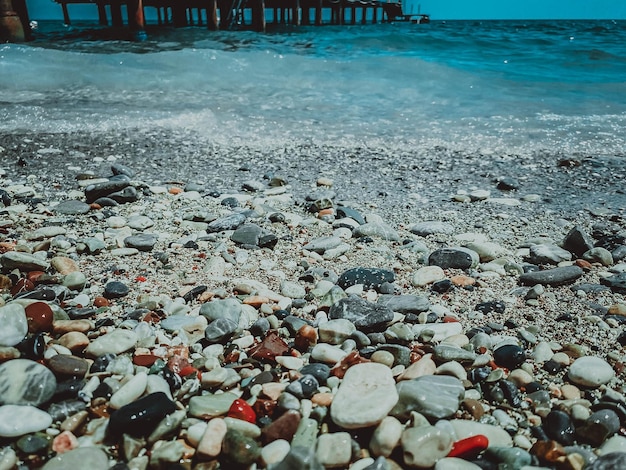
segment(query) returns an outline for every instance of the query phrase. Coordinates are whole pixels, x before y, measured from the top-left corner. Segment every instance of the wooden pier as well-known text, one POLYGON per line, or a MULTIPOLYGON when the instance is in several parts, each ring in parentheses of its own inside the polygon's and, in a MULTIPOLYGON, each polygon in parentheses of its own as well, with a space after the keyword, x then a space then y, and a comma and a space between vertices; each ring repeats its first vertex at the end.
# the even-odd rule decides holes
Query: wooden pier
POLYGON ((388 1, 382 0, 54 0, 62 6, 65 24, 72 24, 67 5, 76 4, 92 4, 97 7, 99 21, 100 25, 124 26, 124 8, 126 11, 127 23, 131 28, 144 29, 144 9, 152 8, 156 10, 157 24, 162 25, 171 25, 178 27, 197 25, 213 30, 250 29, 263 32, 268 24, 313 25, 331 24, 340 25, 375 23, 403 19, 401 4, 393 0, 388 1))

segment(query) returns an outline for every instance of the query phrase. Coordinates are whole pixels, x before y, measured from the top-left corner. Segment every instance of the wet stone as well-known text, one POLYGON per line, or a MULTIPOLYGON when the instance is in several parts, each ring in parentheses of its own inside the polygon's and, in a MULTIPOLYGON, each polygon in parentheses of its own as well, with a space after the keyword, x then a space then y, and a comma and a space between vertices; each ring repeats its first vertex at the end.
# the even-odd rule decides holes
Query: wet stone
POLYGON ((590 356, 585 356, 577 359, 570 365, 568 372, 568 378, 575 384, 587 387, 596 388, 609 382, 615 375, 613 368, 604 360, 598 357, 590 356))
POLYGON ((222 451, 226 460, 232 465, 243 466, 247 466, 251 465, 258 460, 261 450, 259 446, 255 440, 237 431, 232 430, 228 430, 225 435, 222 445, 222 451))
POLYGON ((115 299, 123 297, 129 294, 129 287, 125 284, 119 281, 110 281, 105 285, 104 289, 103 296, 108 299, 115 299))
POLYGON ((594 243, 593 240, 589 234, 580 226, 575 226, 568 232, 563 241, 562 246, 565 249, 579 257, 584 253, 594 247, 594 243))
POLYGON ((42 468, 42 470, 64 470, 76 468, 88 468, 91 470, 108 470, 110 466, 109 460, 107 454, 101 449, 97 447, 80 447, 64 453, 58 454, 47 462, 42 468))
POLYGON ((212 322, 206 327, 205 332, 205 339, 211 343, 217 343, 223 340, 229 338, 237 330, 238 324, 231 320, 227 318, 221 318, 212 322))
POLYGON ((139 234, 124 238, 124 245, 129 248, 134 248, 140 251, 145 252, 151 251, 158 240, 157 236, 150 234, 139 234))
POLYGON ((622 294, 626 294, 626 271, 618 274, 604 278, 600 279, 601 284, 610 288, 613 292, 622 294))
POLYGON ((247 217, 245 213, 241 212, 238 212, 219 218, 209 223, 207 228, 207 232, 211 233, 229 230, 235 230, 246 221, 247 217))
POLYGON ((521 275, 519 279, 521 284, 533 286, 537 284, 542 284, 556 286, 572 283, 582 276, 583 270, 577 266, 564 266, 550 269, 528 272, 521 275))
POLYGON ((554 440, 565 446, 573 444, 574 440, 575 432, 574 426, 570 417, 567 413, 559 410, 552 410, 545 419, 543 426, 544 430, 550 439, 554 440))
POLYGON ((344 319, 350 321, 360 330, 365 332, 378 331, 383 331, 388 322, 392 321, 394 317, 393 311, 386 305, 375 304, 355 296, 351 296, 340 300, 333 304, 329 311, 329 319, 344 319))
POLYGON ((309 398, 319 389, 319 384, 316 378, 312 375, 304 375, 295 381, 291 383, 287 386, 286 391, 301 399, 304 398, 309 398))
POLYGON ((58 214, 69 215, 74 215, 85 214, 89 212, 90 210, 90 205, 78 200, 68 200, 62 202, 55 206, 53 210, 58 214))
POLYGON ((148 436, 165 416, 175 411, 176 405, 162 392, 157 392, 145 396, 116 410, 111 414, 107 430, 108 434, 113 437, 119 437, 123 432, 135 437, 148 436))
POLYGON ((297 430, 302 417, 299 412, 295 410, 288 410, 268 425, 262 429, 261 440, 264 445, 280 439, 291 441, 297 430))
POLYGON ((514 345, 504 345, 497 348, 494 352, 494 360, 497 365, 512 370, 517 368, 525 361, 526 357, 525 351, 520 346, 514 345))
POLYGON ((382 305, 384 305, 391 309, 392 311, 404 314, 413 313, 418 313, 426 311, 431 307, 427 297, 415 295, 381 295, 377 302, 382 305))
POLYGON ((44 430, 52 424, 52 417, 47 413, 34 406, 28 405, 21 405, 7 404, 0 407, 0 437, 15 437, 24 435, 35 432, 44 430))
POLYGON ((113 193, 122 190, 130 185, 130 180, 114 180, 112 181, 104 182, 100 183, 92 184, 88 186, 84 189, 87 204, 91 204, 99 198, 109 196, 113 193))
POLYGON ((350 367, 347 371, 332 402, 330 411, 333 421, 340 426, 347 429, 358 429, 378 424, 398 402, 398 394, 391 371, 387 366, 375 363, 362 363, 350 367))
POLYGON ((444 248, 433 251, 429 256, 428 260, 428 264, 432 266, 438 266, 444 269, 468 269, 477 266, 479 262, 479 257, 477 253, 469 249, 460 247, 456 248, 444 248))
POLYGON ((57 382, 52 372, 46 367, 34 361, 25 359, 15 359, 0 364, 0 404, 27 405, 32 405, 36 406, 46 402, 52 397, 56 390, 57 382))
POLYGON ((366 290, 371 288, 379 289, 382 283, 386 282, 393 283, 395 280, 395 275, 392 271, 376 268, 368 268, 357 267, 348 270, 342 273, 338 279, 337 283, 343 290, 353 285, 362 284, 366 290))
POLYGON ((59 354, 54 356, 47 361, 48 366, 56 375, 78 377, 84 377, 87 373, 89 369, 89 362, 84 359, 75 356, 63 355, 59 354))
POLYGON ((429 418, 436 419, 442 419, 452 416, 459 408, 465 393, 465 388, 460 380, 451 376, 438 376, 433 375, 419 377, 412 380, 400 381, 396 387, 400 399, 389 414, 400 419, 408 419, 411 412, 416 411, 429 418))
POLYGON ((27 335, 29 328, 29 323, 27 314, 23 307, 17 303, 11 303, 4 306, 0 306, 0 325, 3 325, 0 329, 0 346, 14 346, 21 342, 27 335))

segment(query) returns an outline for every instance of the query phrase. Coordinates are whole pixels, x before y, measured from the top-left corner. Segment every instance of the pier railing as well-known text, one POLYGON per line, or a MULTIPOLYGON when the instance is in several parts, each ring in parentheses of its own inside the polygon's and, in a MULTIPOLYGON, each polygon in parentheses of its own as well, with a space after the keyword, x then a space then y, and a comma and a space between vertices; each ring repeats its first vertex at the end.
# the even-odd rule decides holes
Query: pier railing
POLYGON ((211 29, 245 29, 264 30, 267 22, 272 24, 313 25, 333 24, 338 25, 375 23, 403 19, 401 4, 396 0, 203 0, 55 0, 62 8, 65 24, 71 24, 68 5, 77 4, 91 4, 96 6, 100 25, 124 26, 124 9, 127 13, 127 23, 131 26, 135 24, 138 5, 140 9, 155 9, 157 25, 171 24, 178 27, 194 25, 205 26, 211 29))

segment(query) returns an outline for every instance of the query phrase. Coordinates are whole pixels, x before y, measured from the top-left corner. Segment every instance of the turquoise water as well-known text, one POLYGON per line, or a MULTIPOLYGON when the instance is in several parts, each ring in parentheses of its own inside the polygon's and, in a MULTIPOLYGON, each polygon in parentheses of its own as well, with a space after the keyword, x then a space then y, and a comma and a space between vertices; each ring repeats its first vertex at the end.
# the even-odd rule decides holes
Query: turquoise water
POLYGON ((128 32, 78 24, 69 29, 57 22, 40 22, 34 41, 24 45, 0 44, 0 132, 29 130, 46 132, 161 127, 172 131, 199 132, 222 144, 277 145, 284 141, 362 145, 383 143, 389 147, 440 146, 510 153, 545 151, 553 153, 624 154, 626 139, 626 22, 546 22, 494 21, 486 22, 434 22, 428 25, 394 24, 284 28, 263 34, 251 32, 210 32, 201 27, 148 29, 148 41, 138 43, 127 40, 128 32))

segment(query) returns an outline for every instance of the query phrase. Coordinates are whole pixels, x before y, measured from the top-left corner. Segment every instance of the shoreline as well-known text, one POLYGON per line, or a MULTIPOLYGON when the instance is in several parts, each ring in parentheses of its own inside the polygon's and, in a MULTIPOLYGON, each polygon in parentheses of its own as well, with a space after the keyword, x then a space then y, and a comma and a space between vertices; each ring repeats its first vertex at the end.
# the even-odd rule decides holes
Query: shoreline
MULTIPOLYGON (((86 400, 69 395, 85 404, 79 424, 61 426, 68 416, 23 434, 46 433, 53 441, 44 458, 15 449, 16 438, 5 436, 3 458, 42 463, 57 453, 58 465, 69 465, 72 453, 92 445, 94 468, 108 468, 110 457, 122 461, 106 421, 118 410, 151 396, 148 378, 165 376, 142 362, 145 356, 158 357, 178 372, 179 387, 159 385, 182 418, 149 443, 144 440, 159 422, 149 423, 133 437, 140 444, 125 457, 137 468, 158 467, 176 456, 185 468, 229 468, 237 457, 232 440, 254 447, 238 465, 279 468, 285 455, 300 459, 289 442, 296 436, 314 448, 327 468, 410 468, 404 452, 418 445, 417 430, 445 448, 466 436, 457 421, 472 423, 501 447, 517 447, 529 464, 552 467, 570 462, 573 468, 593 468, 594 457, 613 451, 626 452, 626 415, 604 419, 605 439, 590 444, 589 417, 610 400, 625 409, 623 373, 622 317, 626 318, 624 294, 601 281, 626 272, 624 261, 573 253, 558 247, 575 226, 590 236, 624 236, 626 197, 616 185, 626 178, 626 162, 616 157, 461 155, 445 149, 419 149, 396 156, 383 149, 303 146, 284 149, 225 148, 206 141, 128 132, 128 136, 79 134, 3 135, 0 139, 0 183, 11 203, 0 209, 3 279, 12 286, 33 268, 24 260, 8 263, 6 253, 19 251, 39 259, 51 278, 34 290, 70 283, 53 322, 41 331, 46 344, 41 360, 61 384, 69 378, 50 364, 53 356, 71 356, 82 363, 81 387, 94 377, 111 388, 110 394, 86 400), (403 394, 384 415, 353 427, 331 404, 341 391, 345 372, 358 363, 383 365, 380 388, 391 390, 403 382, 449 380, 451 396, 432 394, 420 408, 403 394), (355 328, 361 319, 334 317, 332 306, 351 293, 364 302, 349 308, 364 313, 390 295, 410 302, 381 323, 355 328), (59 201, 90 201, 90 183, 105 184, 114 166, 129 201, 97 209, 76 203, 72 212, 59 212, 59 201), (581 275, 560 285, 526 286, 519 279, 531 263, 540 271, 569 266, 580 266, 581 275), (571 379, 577 358, 598 357, 597 368, 608 377, 571 379), (115 331, 135 333, 126 350, 98 349, 100 340, 115 331), (250 408, 238 401, 238 411, 217 401, 226 394, 245 399, 255 410, 254 428, 223 417, 247 420, 250 408), (253 356, 272 331, 279 332, 279 358, 253 356), (523 361, 493 363, 497 344, 521 348, 523 361), (120 357, 119 369, 93 373, 93 362, 104 351, 120 357), (330 377, 316 377, 312 391, 300 370, 312 364, 326 364, 330 377), (358 451, 337 457, 324 435, 329 432, 343 451, 355 444, 339 444, 347 432, 357 443, 358 451), (365 269, 366 288, 356 281, 339 287, 339 278, 355 268, 365 269), (428 260, 437 251, 456 248, 454 261, 462 268, 428 260), (398 439, 393 443, 369 441, 380 426, 398 439), (498 399, 488 384, 507 388, 513 382, 517 391, 498 399), (553 442, 560 460, 553 460, 536 442, 553 442), (232 214, 245 214, 246 228, 227 221, 232 214), (216 399, 209 405, 190 405, 192 396, 216 399), (317 424, 314 433, 297 432, 299 423, 317 424), (272 379, 255 385, 252 378, 271 371, 272 379), (534 246, 550 247, 545 258, 532 254, 534 246), (232 313, 223 301, 235 299, 243 305, 232 313), (294 419, 292 434, 274 423, 294 419), (380 281, 372 268, 390 273, 391 280, 380 281), (477 370, 492 365, 488 376, 476 379, 477 370), (195 407, 221 407, 211 416, 195 407), (561 419, 559 426, 548 423, 547 415, 561 419), (263 416, 261 403, 276 411, 263 416), (441 417, 433 410, 441 405, 446 411, 441 417), (571 424, 580 434, 562 430, 571 424), (479 265, 467 247, 482 258, 479 265), (122 358, 135 366, 121 366, 122 358)), ((425 468, 445 468, 450 449, 440 453, 414 452, 425 468)), ((18 397, 12 404, 47 410, 58 389, 40 403, 26 403, 19 385, 1 384, 18 397)), ((501 454, 485 452, 474 442, 474 452, 460 457, 489 464, 506 462, 501 454)), ((17 363, 11 348, 36 335, 31 331, 13 345, 5 345, 2 367, 17 363)), ((4 290, 0 316, 7 315, 7 306, 29 306, 4 290)), ((350 377, 356 390, 367 389, 367 380, 350 377)), ((0 409, 13 424, 6 399, 0 409)), ((17 364, 13 374, 25 374, 17 364)))

